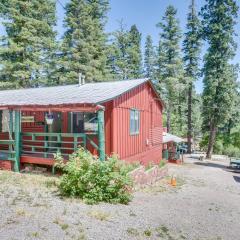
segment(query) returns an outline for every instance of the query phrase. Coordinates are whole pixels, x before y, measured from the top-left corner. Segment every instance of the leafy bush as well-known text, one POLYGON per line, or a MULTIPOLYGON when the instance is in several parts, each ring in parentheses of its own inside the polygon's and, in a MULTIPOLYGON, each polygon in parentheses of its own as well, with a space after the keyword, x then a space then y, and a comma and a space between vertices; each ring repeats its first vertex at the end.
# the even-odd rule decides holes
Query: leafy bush
POLYGON ((236 158, 240 157, 240 150, 239 148, 232 145, 230 145, 226 147, 223 152, 224 154, 229 156, 230 157, 238 157, 236 158))
POLYGON ((221 139, 217 139, 215 143, 213 148, 213 152, 217 154, 223 154, 223 152, 224 148, 223 143, 221 139))
POLYGON ((71 155, 69 160, 67 163, 63 163, 63 159, 61 155, 58 154, 55 156, 56 162, 55 166, 62 169, 63 173, 62 177, 60 179, 59 190, 63 196, 79 197, 89 204, 92 204, 100 202, 118 203, 127 204, 131 199, 131 190, 132 184, 131 180, 128 176, 128 172, 132 169, 128 165, 118 160, 117 156, 112 156, 105 161, 101 161, 90 153, 82 148, 79 148, 75 153, 71 155))
POLYGON ((161 168, 165 166, 167 162, 165 160, 161 160, 159 164, 159 168, 161 168))

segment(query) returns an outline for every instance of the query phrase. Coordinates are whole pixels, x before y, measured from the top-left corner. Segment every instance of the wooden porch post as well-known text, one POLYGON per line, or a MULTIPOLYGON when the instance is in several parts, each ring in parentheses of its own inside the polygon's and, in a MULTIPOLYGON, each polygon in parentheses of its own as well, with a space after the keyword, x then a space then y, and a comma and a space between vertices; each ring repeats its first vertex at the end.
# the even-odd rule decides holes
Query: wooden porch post
POLYGON ((9 128, 10 140, 11 140, 13 136, 12 137, 13 129, 13 111, 11 110, 9 110, 9 128))
POLYGON ((14 170, 15 172, 19 172, 20 170, 20 115, 21 115, 19 110, 15 110, 14 113, 15 111, 15 127, 14 131, 15 141, 15 157, 14 170))
POLYGON ((98 136, 99 152, 99 157, 101 161, 104 161, 105 159, 105 132, 104 115, 104 111, 105 110, 101 109, 97 111, 98 115, 98 136))

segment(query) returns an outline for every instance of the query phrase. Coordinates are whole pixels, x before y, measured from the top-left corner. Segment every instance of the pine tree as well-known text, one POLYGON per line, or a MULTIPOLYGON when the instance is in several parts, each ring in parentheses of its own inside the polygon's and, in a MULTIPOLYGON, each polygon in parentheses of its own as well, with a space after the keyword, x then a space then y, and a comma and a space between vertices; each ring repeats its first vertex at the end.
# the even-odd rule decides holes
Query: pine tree
POLYGON ((238 7, 235 0, 206 0, 206 4, 201 11, 203 30, 203 37, 207 42, 209 47, 208 48, 204 60, 204 66, 203 71, 204 75, 203 106, 203 118, 205 126, 207 125, 209 133, 208 147, 207 152, 207 158, 211 158, 218 128, 227 122, 231 116, 232 108, 234 103, 233 99, 235 94, 236 86, 236 82, 234 68, 230 63, 230 61, 235 54, 236 45, 233 37, 235 33, 234 29, 238 13, 238 7))
POLYGON ((124 25, 122 21, 121 20, 119 29, 113 33, 113 37, 111 46, 111 50, 109 56, 109 60, 111 67, 111 72, 113 75, 115 79, 123 80, 129 78, 131 71, 129 64, 129 57, 128 53, 129 43, 129 32, 126 30, 124 25))
POLYGON ((76 83, 78 80, 79 73, 84 74, 87 82, 107 80, 107 69, 106 65, 107 61, 107 48, 106 44, 107 38, 106 34, 104 33, 104 29, 107 17, 106 15, 109 7, 109 3, 108 0, 70 0, 66 7, 66 12, 65 23, 66 31, 61 46, 62 55, 59 62, 60 72, 59 81, 64 84, 71 83, 76 83))
POLYGON ((155 78, 156 74, 156 55, 155 50, 154 48, 152 39, 150 35, 149 34, 146 38, 145 47, 144 61, 145 77, 149 78, 153 80, 155 78))
POLYGON ((137 78, 141 77, 142 73, 142 67, 141 44, 141 35, 134 24, 129 31, 127 30, 122 21, 121 20, 119 30, 113 33, 113 36, 111 48, 112 50, 110 55, 109 53, 109 61, 112 69, 112 73, 115 79, 128 79, 137 78))
POLYGON ((181 33, 178 19, 176 18, 177 10, 171 5, 167 7, 167 8, 164 16, 161 23, 160 22, 157 26, 161 28, 159 50, 159 59, 158 63, 159 67, 159 77, 160 81, 159 84, 166 103, 167 119, 167 128, 168 132, 171 132, 171 119, 172 113, 176 110, 174 105, 177 105, 179 100, 179 92, 182 92, 183 67, 181 56, 180 41, 182 36, 181 33))
POLYGON ((0 73, 0 84, 2 88, 35 87, 41 85, 45 85, 49 78, 48 73, 49 65, 51 61, 50 58, 55 45, 55 33, 52 29, 56 22, 55 11, 55 1, 51 0, 34 0, 30 1, 14 0, 2 2, 0 12, 1 16, 4 20, 3 25, 5 27, 6 33, 1 39, 0 52, 0 60, 2 65, 0 73))
POLYGON ((192 146, 193 121, 192 116, 193 94, 194 86, 194 82, 197 80, 199 72, 199 62, 200 48, 201 44, 199 34, 200 26, 200 22, 197 15, 195 8, 195 0, 191 0, 190 11, 188 15, 187 32, 185 35, 185 39, 183 45, 183 50, 185 54, 184 58, 185 66, 185 74, 188 81, 187 80, 188 90, 188 95, 187 102, 188 106, 187 110, 188 136, 188 153, 191 153, 192 146))
POLYGON ((128 78, 140 78, 142 73, 142 65, 141 46, 141 34, 137 28, 136 25, 132 25, 129 32, 129 38, 128 57, 129 65, 131 70, 129 75, 128 78))

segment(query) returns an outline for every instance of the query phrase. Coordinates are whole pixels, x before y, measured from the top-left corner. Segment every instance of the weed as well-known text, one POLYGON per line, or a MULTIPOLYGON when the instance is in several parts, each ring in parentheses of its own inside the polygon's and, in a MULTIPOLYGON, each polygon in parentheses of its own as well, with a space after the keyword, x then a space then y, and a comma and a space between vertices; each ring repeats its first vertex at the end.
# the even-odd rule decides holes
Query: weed
POLYGON ((26 234, 30 237, 37 238, 39 238, 39 233, 37 232, 34 232, 26 234))
POLYGON ((65 223, 61 223, 59 224, 63 231, 64 230, 65 230, 69 228, 69 225, 65 223))
POLYGON ((160 161, 159 166, 159 168, 161 168, 165 166, 166 165, 166 161, 165 160, 161 160, 163 161, 160 161))
POLYGON ((55 179, 52 179, 45 181, 45 186, 48 188, 56 187, 57 185, 56 180, 55 179))
POLYGON ((93 210, 89 212, 88 213, 89 216, 101 221, 108 221, 110 217, 110 214, 109 213, 98 210, 93 210))
POLYGON ((152 233, 150 229, 146 229, 144 232, 144 235, 148 237, 149 237, 153 234, 152 233))
POLYGON ((25 216, 26 215, 26 211, 23 209, 18 209, 17 211, 16 209, 16 214, 19 216, 25 216))
POLYGON ((180 237, 180 239, 187 239, 186 236, 185 236, 181 234, 180 237))
POLYGON ((63 222, 61 219, 57 218, 52 222, 60 226, 62 230, 65 230, 69 228, 69 225, 63 222))
POLYGON ((128 228, 127 231, 128 234, 134 236, 138 236, 139 234, 138 230, 134 228, 128 228))

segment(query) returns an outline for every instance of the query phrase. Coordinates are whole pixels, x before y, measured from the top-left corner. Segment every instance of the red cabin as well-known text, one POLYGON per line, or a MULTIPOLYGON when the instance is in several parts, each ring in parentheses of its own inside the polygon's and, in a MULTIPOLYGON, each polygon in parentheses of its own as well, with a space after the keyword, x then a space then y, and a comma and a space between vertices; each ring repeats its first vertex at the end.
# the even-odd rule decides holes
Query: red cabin
POLYGON ((162 116, 163 104, 158 94, 151 81, 146 79, 94 83, 88 83, 80 85, 72 85, 27 89, 0 91, 0 166, 10 166, 8 162, 12 162, 16 171, 20 169, 21 164, 26 163, 31 163, 48 165, 52 165, 54 153, 59 152, 67 159, 69 155, 80 145, 88 149, 94 154, 99 154, 100 159, 103 160, 105 156, 114 153, 118 154, 121 159, 130 162, 138 161, 143 164, 154 163, 158 163, 162 158, 162 116))

